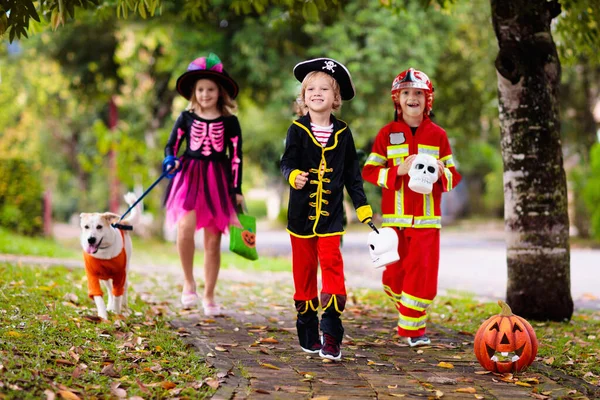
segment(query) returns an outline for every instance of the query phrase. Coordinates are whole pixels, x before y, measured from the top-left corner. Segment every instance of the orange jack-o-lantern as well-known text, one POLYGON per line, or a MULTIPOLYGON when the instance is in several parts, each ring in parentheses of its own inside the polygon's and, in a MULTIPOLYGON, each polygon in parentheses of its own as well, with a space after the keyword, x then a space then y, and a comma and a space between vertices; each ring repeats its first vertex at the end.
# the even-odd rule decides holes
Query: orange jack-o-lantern
POLYGON ((250 248, 254 248, 256 244, 255 239, 255 233, 252 232, 248 230, 244 230, 243 232, 242 230, 241 236, 245 244, 250 248))
POLYGON ((535 333, 531 325, 524 319, 513 314, 509 306, 504 301, 497 301, 502 308, 502 312, 488 319, 481 325, 476 334, 474 344, 475 354, 481 366, 487 370, 500 373, 517 372, 526 368, 533 362, 537 353, 538 343, 535 333))

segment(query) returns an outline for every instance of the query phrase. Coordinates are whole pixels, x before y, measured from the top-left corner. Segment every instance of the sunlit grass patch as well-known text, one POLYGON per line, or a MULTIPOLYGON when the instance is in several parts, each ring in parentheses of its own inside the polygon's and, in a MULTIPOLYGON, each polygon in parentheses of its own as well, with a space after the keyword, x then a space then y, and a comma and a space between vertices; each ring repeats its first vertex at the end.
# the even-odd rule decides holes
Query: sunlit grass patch
MULTIPOLYGON (((82 252, 78 238, 72 238, 61 240, 39 237, 29 237, 11 232, 0 227, 0 254, 11 254, 59 258, 74 260, 82 260, 82 252)), ((138 265, 180 265, 179 257, 175 243, 153 238, 142 238, 133 234, 132 238, 133 248, 132 263, 138 265)), ((291 271, 291 261, 289 257, 272 257, 259 254, 260 258, 256 261, 251 261, 225 250, 222 253, 221 268, 234 268, 246 271, 291 271)), ((203 266, 204 253, 200 247, 195 251, 194 264, 198 266, 203 266)))
POLYGON ((111 322, 98 322, 94 302, 87 297, 85 282, 80 270, 71 270, 61 267, 45 268, 0 264, 0 375, 6 398, 31 399, 45 398, 45 390, 69 399, 71 394, 83 397, 109 398, 139 396, 146 398, 160 398, 182 396, 201 398, 213 393, 204 380, 212 374, 197 352, 191 351, 168 325, 168 320, 174 317, 170 309, 162 303, 147 303, 133 289, 129 289, 131 314, 122 319, 111 315, 111 322))

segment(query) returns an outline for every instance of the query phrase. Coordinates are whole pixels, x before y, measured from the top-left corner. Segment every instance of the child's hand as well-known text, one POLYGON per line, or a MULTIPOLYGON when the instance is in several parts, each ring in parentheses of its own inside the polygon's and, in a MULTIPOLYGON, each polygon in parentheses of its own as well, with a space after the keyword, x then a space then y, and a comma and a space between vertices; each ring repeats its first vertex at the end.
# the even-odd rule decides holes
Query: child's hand
POLYGON ((400 164, 397 170, 397 175, 400 176, 408 174, 409 171, 411 167, 413 161, 416 156, 415 154, 414 154, 407 157, 402 164, 400 164))
POLYGON ((438 160, 437 159, 438 169, 438 179, 444 174, 445 166, 445 165, 442 161, 438 160))
POLYGON ((308 179, 308 173, 306 172, 301 172, 301 173, 297 175, 294 181, 295 188, 298 189, 302 189, 305 185, 308 179))
POLYGON ((240 207, 243 207, 244 201, 244 196, 241 194, 236 194, 236 205, 240 207))

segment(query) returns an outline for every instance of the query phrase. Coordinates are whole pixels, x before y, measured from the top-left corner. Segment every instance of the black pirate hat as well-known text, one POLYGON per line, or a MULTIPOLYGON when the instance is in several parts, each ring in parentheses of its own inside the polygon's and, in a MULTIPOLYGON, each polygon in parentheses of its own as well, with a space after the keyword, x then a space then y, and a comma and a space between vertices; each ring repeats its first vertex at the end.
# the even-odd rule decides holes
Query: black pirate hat
POLYGON ((318 71, 326 73, 332 76, 337 81, 340 88, 340 93, 342 100, 351 100, 355 95, 355 88, 350 73, 344 65, 333 59, 329 58, 316 58, 299 63, 293 68, 294 75, 298 81, 302 82, 306 76, 308 74, 313 71, 318 71))
POLYGON ((238 85, 223 68, 220 58, 211 52, 207 57, 201 57, 196 59, 189 64, 186 72, 181 75, 177 80, 176 87, 177 91, 184 97, 189 100, 191 97, 195 82, 200 79, 210 79, 219 83, 228 93, 232 99, 235 99, 239 91, 238 85))

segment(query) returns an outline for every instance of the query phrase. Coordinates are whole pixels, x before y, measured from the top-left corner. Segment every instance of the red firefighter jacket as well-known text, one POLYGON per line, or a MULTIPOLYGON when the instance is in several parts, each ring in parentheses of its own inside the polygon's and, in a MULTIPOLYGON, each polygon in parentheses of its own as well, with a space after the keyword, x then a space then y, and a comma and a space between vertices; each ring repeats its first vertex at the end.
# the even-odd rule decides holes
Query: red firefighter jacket
POLYGON ((362 171, 363 179, 382 188, 382 213, 383 221, 382 226, 389 226, 423 228, 441 228, 441 192, 452 190, 462 179, 456 169, 450 145, 445 131, 426 117, 413 135, 409 126, 403 121, 395 121, 387 124, 381 129, 376 138, 371 152, 362 171), (408 187, 409 175, 397 176, 397 168, 411 154, 427 153, 445 164, 444 172, 438 181, 434 183, 432 193, 425 195, 414 192, 408 187))

